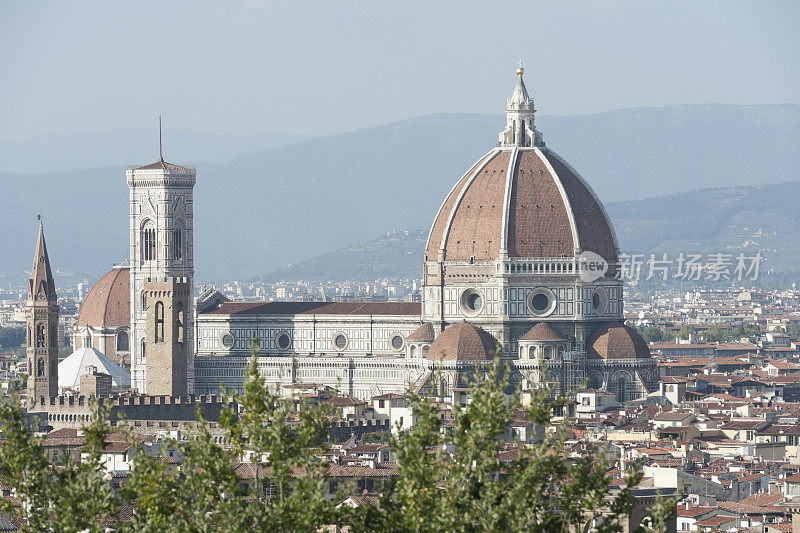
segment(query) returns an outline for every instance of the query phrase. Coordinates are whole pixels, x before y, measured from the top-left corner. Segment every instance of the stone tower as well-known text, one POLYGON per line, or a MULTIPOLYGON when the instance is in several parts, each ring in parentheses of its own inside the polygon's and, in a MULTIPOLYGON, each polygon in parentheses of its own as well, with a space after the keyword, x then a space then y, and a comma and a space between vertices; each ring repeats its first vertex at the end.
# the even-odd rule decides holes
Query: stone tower
POLYGON ((41 399, 58 395, 58 324, 59 310, 56 292, 43 232, 43 227, 40 221, 38 237, 27 297, 26 309, 27 337, 27 348, 26 353, 28 368, 27 396, 31 404, 39 403, 41 399))
POLYGON ((142 293, 146 316, 144 353, 145 369, 145 389, 148 395, 186 396, 188 392, 187 385, 187 376, 188 362, 192 353, 188 338, 187 318, 189 313, 191 293, 191 282, 189 278, 149 278, 144 281, 142 293))
POLYGON ((191 297, 193 286, 193 189, 196 178, 195 168, 167 163, 161 155, 155 163, 128 169, 126 175, 130 193, 130 268, 131 356, 132 386, 142 393, 153 394, 146 385, 151 382, 149 371, 159 368, 148 363, 146 332, 149 327, 146 318, 148 303, 144 294, 146 280, 181 279, 189 295, 184 312, 184 348, 187 352, 186 363, 186 391, 192 395, 194 388, 193 326, 194 315, 191 297))

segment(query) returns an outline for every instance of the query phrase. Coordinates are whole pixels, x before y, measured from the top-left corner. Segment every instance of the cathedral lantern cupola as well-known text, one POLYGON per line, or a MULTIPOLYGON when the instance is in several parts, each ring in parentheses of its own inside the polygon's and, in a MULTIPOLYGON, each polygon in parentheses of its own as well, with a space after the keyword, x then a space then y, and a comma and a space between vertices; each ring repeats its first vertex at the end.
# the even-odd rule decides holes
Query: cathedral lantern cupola
POLYGON ((525 71, 520 60, 519 66, 516 71, 518 77, 517 82, 511 97, 507 101, 506 111, 507 123, 506 128, 499 134, 499 145, 504 147, 515 146, 529 147, 543 145, 542 135, 534 128, 534 116, 535 112, 534 103, 530 97, 523 80, 525 71))
POLYGON ((30 278, 25 311, 26 315, 27 341, 26 355, 28 367, 27 395, 30 404, 42 403, 43 399, 58 395, 58 323, 59 311, 56 292, 44 236, 43 226, 40 220, 36 249, 30 278))

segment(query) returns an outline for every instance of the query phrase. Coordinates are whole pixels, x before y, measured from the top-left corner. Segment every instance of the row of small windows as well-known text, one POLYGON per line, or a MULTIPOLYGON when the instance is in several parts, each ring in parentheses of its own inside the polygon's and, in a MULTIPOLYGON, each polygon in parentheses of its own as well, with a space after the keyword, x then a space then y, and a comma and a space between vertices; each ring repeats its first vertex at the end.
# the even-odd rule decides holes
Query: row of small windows
MULTIPOLYGON (((536 359, 540 354, 544 360, 551 360, 556 353, 555 347, 550 346, 546 346, 541 349, 535 346, 531 346, 527 348, 523 347, 519 347, 519 354, 521 359, 525 359, 527 354, 527 359, 536 359)), ((563 358, 565 354, 565 348, 561 347, 557 351, 559 358, 563 358)))
POLYGON ((573 263, 561 263, 557 262, 551 263, 536 263, 514 263, 506 264, 505 268, 507 273, 569 273, 573 272, 573 263))

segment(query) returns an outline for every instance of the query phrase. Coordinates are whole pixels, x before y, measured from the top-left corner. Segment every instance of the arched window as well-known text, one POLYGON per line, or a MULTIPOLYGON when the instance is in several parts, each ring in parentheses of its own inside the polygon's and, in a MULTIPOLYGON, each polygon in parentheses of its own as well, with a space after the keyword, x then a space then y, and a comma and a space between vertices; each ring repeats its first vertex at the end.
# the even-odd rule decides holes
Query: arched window
POLYGON ((121 331, 117 333, 116 340, 116 351, 129 351, 129 337, 127 331, 121 331))
POLYGON ((44 359, 40 358, 37 362, 37 377, 42 377, 44 376, 45 368, 44 359))
POLYGON ((156 232, 151 222, 148 221, 144 226, 142 232, 142 258, 146 261, 155 260, 157 257, 157 251, 156 232))
POLYGON ((164 305, 162 301, 157 301, 155 309, 155 342, 164 342, 164 305))
POLYGON ((143 338, 141 341, 141 358, 144 358, 146 355, 146 350, 145 352, 146 344, 146 339, 143 338))
POLYGON ((179 302, 177 305, 177 322, 178 334, 177 343, 185 343, 185 312, 183 308, 183 304, 179 302))
POLYGON ((622 403, 626 402, 627 392, 627 383, 624 377, 620 377, 618 381, 618 401, 622 403))
POLYGON ((182 260, 184 257, 184 249, 185 245, 184 240, 184 230, 182 222, 178 222, 173 230, 173 260, 182 260))
POLYGON ((36 327, 36 341, 35 345, 37 348, 41 348, 45 347, 45 326, 42 324, 38 324, 36 327))
POLYGON ((551 346, 547 346, 546 348, 545 346, 545 359, 548 360, 552 359, 553 355, 553 349, 551 346))

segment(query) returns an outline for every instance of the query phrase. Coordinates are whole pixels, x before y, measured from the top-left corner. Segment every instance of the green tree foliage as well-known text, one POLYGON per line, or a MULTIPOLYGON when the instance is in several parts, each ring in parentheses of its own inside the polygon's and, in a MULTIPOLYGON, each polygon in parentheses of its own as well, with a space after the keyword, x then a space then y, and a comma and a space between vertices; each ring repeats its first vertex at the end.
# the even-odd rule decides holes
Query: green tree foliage
POLYGON ((0 351, 17 351, 26 342, 25 335, 25 326, 0 326, 0 351))
POLYGON ((19 500, 21 506, 17 507, 7 500, 0 500, 0 507, 6 512, 24 519, 23 531, 53 531, 58 532, 101 531, 116 521, 117 502, 109 489, 100 460, 101 452, 105 449, 110 430, 105 420, 105 410, 96 405, 90 423, 84 428, 85 442, 81 460, 69 456, 62 466, 51 466, 46 459, 41 439, 33 436, 26 422, 25 414, 17 405, 17 399, 7 399, 0 407, 0 420, 2 424, 3 442, 0 448, 0 477, 6 485, 14 489, 13 496, 19 500))
MULTIPOLYGON (((448 531, 580 531, 587 522, 603 514, 596 531, 620 531, 631 501, 629 488, 611 491, 609 472, 614 463, 609 451, 586 442, 568 449, 566 429, 544 432, 542 442, 507 449, 509 420, 525 420, 537 428, 552 426, 554 401, 547 389, 533 391, 531 401, 522 406, 519 394, 510 394, 506 367, 499 359, 485 368, 475 368, 469 388, 470 404, 454 407, 452 424, 442 422, 439 399, 408 393, 414 411, 415 425, 388 437, 398 464, 398 476, 383 489, 379 506, 338 505, 348 494, 326 499, 326 465, 320 458, 331 416, 327 408, 286 396, 268 387, 259 373, 255 348, 246 370, 243 393, 232 395, 240 409, 227 411, 220 420, 227 442, 218 444, 201 417, 197 434, 185 442, 166 442, 156 455, 130 436, 136 452, 127 485, 119 499, 108 489, 100 460, 110 430, 100 408, 87 428, 83 462, 68 460, 62 468, 47 464, 40 440, 26 427, 23 411, 10 401, 0 407, 4 439, 0 445, 0 476, 24 505, 17 507, 3 502, 5 511, 25 519, 28 531, 96 531, 109 526, 119 531, 169 532, 254 531, 318 531, 325 525, 350 526, 353 531, 419 532, 448 531), (130 523, 120 523, 115 519, 122 504, 134 506, 130 523), (163 458, 168 448, 181 458, 180 468, 163 458), (254 462, 240 464, 243 458, 254 462)), ((661 532, 675 504, 661 501, 654 511, 650 530, 661 532)), ((638 468, 626 473, 627 487, 634 487, 642 477, 638 468)))
POLYGON ((667 342, 675 339, 675 333, 666 327, 654 325, 647 326, 641 326, 636 328, 638 332, 647 343, 667 342))
POLYGON ((746 337, 750 337, 760 335, 760 328, 758 324, 750 323, 743 323, 739 325, 730 327, 722 327, 715 325, 709 328, 704 335, 707 342, 728 342, 740 339, 746 337))
POLYGON ((313 531, 319 525, 331 520, 334 512, 334 503, 325 499, 325 465, 315 458, 327 437, 328 411, 324 406, 311 406, 304 398, 282 397, 278 388, 269 388, 258 370, 257 351, 258 340, 253 339, 252 355, 245 370, 244 393, 231 395, 241 408, 241 412, 226 411, 219 420, 236 452, 243 457, 250 455, 257 464, 252 470, 251 488, 253 497, 246 502, 246 507, 242 511, 248 514, 252 520, 249 526, 260 530, 283 531, 313 531))
POLYGON ((688 337, 696 332, 695 326, 691 324, 685 324, 681 326, 681 327, 678 333, 678 337, 682 339, 688 339, 688 337))
POLYGON ((128 529, 139 532, 210 532, 228 528, 232 531, 246 531, 248 517, 242 513, 238 484, 238 478, 234 469, 235 459, 232 453, 216 443, 199 411, 198 434, 186 442, 165 441, 163 449, 174 449, 183 460, 180 470, 161 456, 151 456, 137 443, 134 459, 134 468, 124 492, 125 500, 135 502, 132 519, 128 529))
MULTIPOLYGON (((522 406, 518 395, 505 395, 508 383, 503 364, 498 360, 472 383, 469 389, 471 402, 465 407, 454 406, 453 427, 446 431, 439 416, 436 400, 409 393, 417 418, 413 427, 394 436, 391 444, 398 463, 399 475, 393 491, 384 495, 379 509, 372 510, 364 524, 368 530, 429 532, 438 531, 565 531, 575 528, 580 531, 586 523, 603 512, 605 516, 597 531, 622 531, 621 521, 630 505, 630 491, 626 488, 612 496, 608 471, 612 464, 610 456, 603 450, 584 442, 581 459, 569 459, 565 446, 566 433, 562 431, 549 432, 539 444, 516 447, 517 457, 508 461, 501 454, 507 422, 521 411, 529 422, 544 428, 551 422, 555 403, 549 400, 549 390, 534 391, 530 405, 522 406)), ((628 486, 634 486, 641 478, 641 472, 632 471, 627 474, 628 486)))

